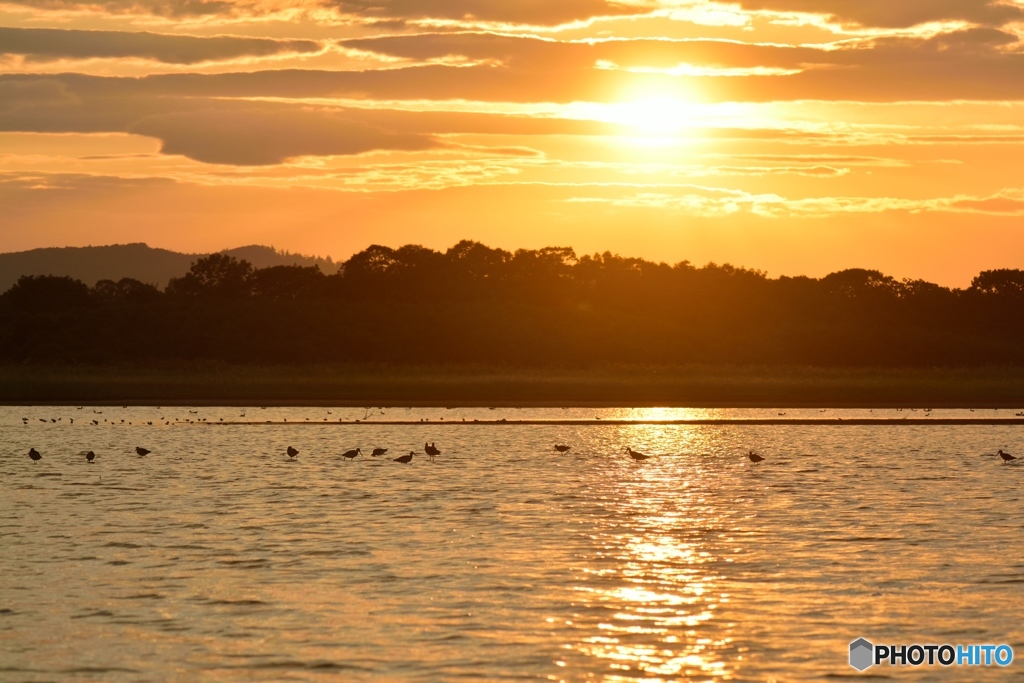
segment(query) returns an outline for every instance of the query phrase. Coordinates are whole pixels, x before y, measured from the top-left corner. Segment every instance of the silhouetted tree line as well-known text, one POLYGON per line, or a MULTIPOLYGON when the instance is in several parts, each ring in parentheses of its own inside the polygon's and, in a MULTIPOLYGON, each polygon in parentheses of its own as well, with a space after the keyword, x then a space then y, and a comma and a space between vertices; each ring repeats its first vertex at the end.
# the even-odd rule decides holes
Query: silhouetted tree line
POLYGON ((820 278, 794 277, 769 278, 762 272, 729 266, 655 263, 606 253, 579 257, 569 248, 505 251, 465 240, 443 253, 412 245, 394 249, 375 245, 349 259, 337 274, 326 276, 316 267, 280 266, 255 270, 248 262, 217 254, 198 260, 187 274, 170 282, 165 291, 136 280, 100 281, 92 288, 68 277, 24 277, 0 297, 0 361, 103 362, 129 360, 204 359, 235 362, 296 363, 321 362, 472 363, 515 365, 626 363, 732 363, 905 366, 1024 364, 1024 270, 994 270, 981 273, 967 290, 948 289, 925 281, 899 281, 872 270, 849 269, 820 278))

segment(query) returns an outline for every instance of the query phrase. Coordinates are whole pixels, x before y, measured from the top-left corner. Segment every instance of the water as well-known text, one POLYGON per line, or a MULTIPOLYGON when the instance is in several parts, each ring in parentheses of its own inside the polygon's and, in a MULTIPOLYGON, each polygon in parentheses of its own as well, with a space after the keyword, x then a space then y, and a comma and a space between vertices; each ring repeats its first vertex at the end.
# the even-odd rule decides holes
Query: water
MULTIPOLYGON (((646 425, 440 426, 439 420, 501 419, 729 417, 902 416, 891 411, 498 409, 387 409, 267 408, 139 408, 0 407, 0 681, 489 681, 542 679, 572 681, 817 681, 856 674, 846 663, 848 642, 862 635, 875 642, 1009 643, 1024 662, 1024 551, 1022 547, 1024 466, 1002 464, 990 453, 1024 447, 1024 428, 1012 426, 656 426, 646 425), (443 453, 433 464, 420 454, 406 467, 389 458, 424 446, 433 440, 443 453), (341 451, 389 447, 388 458, 341 461, 341 451), (423 425, 350 424, 352 420, 422 419, 423 425), (658 456, 638 465, 621 452, 626 445, 658 456), (242 412, 256 425, 208 426, 209 422, 239 420, 242 412), (769 458, 755 466, 744 455, 752 447, 769 458), (283 455, 288 444, 301 450, 295 463, 283 455), (555 442, 573 446, 568 456, 553 453, 555 442), (137 444, 154 451, 144 459, 131 453, 137 444), (44 453, 37 464, 25 455, 31 446, 44 453), (99 456, 92 466, 78 452, 90 449, 99 456), (174 418, 208 423, 163 425, 174 418)), ((914 680, 1024 681, 1024 666, 1017 661, 1008 669, 875 669, 869 672, 914 680)), ((935 411, 934 416, 1014 416, 1014 411, 935 411)))

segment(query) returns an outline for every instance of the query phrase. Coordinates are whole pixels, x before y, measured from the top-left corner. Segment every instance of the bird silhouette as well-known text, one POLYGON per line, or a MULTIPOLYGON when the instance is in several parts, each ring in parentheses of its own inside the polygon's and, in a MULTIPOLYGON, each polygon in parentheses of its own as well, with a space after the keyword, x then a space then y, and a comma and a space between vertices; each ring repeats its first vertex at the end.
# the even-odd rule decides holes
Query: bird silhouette
POLYGON ((765 458, 751 450, 748 454, 748 457, 752 463, 759 463, 765 460, 765 458))
POLYGON ((96 457, 94 452, 92 451, 88 451, 85 456, 88 463, 92 463, 96 457))
POLYGON ((286 450, 287 454, 290 458, 293 458, 299 454, 299 451, 293 447, 292 446, 288 446, 287 451, 286 450))
POLYGON ((565 453, 569 451, 571 447, 567 445, 555 445, 553 449, 557 451, 560 453, 565 453))
POLYGON ((633 460, 639 462, 650 458, 651 456, 635 451, 634 451, 628 446, 625 450, 630 456, 633 460))
POLYGON ((1017 459, 1016 457, 1004 452, 1000 449, 997 454, 1001 457, 1005 464, 1017 459))
POLYGON ((28 454, 30 458, 34 461, 39 461, 42 457, 40 453, 34 448, 30 448, 30 450, 28 454))
POLYGON ((343 457, 350 460, 356 457, 357 455, 361 454, 361 449, 357 448, 358 449, 350 450, 342 454, 342 458, 343 457))
POLYGON ((388 450, 387 448, 374 448, 371 454, 374 458, 375 457, 381 456, 386 454, 388 450))
POLYGON ((141 447, 136 447, 135 449, 135 453, 139 455, 140 457, 148 455, 151 451, 145 448, 141 447))
POLYGON ((393 461, 402 463, 407 464, 411 462, 415 452, 411 452, 407 455, 403 455, 393 459, 393 461))
POLYGON ((425 444, 425 451, 427 455, 431 457, 442 454, 435 446, 433 442, 429 444, 425 444))

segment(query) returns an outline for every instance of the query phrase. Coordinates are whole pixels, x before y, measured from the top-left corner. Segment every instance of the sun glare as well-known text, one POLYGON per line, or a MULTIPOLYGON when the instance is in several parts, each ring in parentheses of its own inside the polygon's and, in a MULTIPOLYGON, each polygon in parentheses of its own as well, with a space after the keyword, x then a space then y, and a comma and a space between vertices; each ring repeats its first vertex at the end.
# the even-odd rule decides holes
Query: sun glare
POLYGON ((651 95, 610 103, 575 103, 569 107, 566 113, 572 118, 600 121, 625 127, 625 133, 639 141, 655 139, 663 140, 684 138, 688 130, 700 126, 701 111, 699 105, 675 96, 651 95))
POLYGON ((636 129, 637 134, 659 136, 676 135, 693 126, 695 111, 693 105, 678 98, 653 96, 613 105, 617 110, 615 115, 623 123, 636 129))

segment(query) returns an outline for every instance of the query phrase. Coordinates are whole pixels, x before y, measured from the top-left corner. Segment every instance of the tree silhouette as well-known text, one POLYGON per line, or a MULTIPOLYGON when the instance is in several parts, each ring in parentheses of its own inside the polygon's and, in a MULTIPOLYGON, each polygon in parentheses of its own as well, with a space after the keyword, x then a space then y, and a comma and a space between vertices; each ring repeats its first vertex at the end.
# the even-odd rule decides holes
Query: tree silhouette
POLYGON ((209 296, 220 298, 239 298, 251 295, 253 287, 253 269, 249 261, 241 260, 222 254, 212 254, 193 263, 188 273, 180 278, 171 279, 166 290, 169 295, 190 297, 209 296))
POLYGON ((509 251, 463 240, 443 253, 413 244, 395 249, 377 244, 351 257, 336 274, 326 275, 316 267, 284 266, 255 269, 246 261, 219 254, 197 260, 186 275, 172 280, 164 292, 137 280, 100 281, 92 288, 66 277, 24 277, 0 297, 0 361, 150 361, 194 359, 252 363, 343 362, 431 363, 478 363, 504 366, 707 363, 907 366, 1009 364, 1024 363, 1024 271, 996 270, 981 273, 967 290, 951 289, 920 280, 900 281, 873 270, 849 269, 820 278, 778 277, 726 264, 657 263, 605 253, 579 256, 569 247, 509 251))

